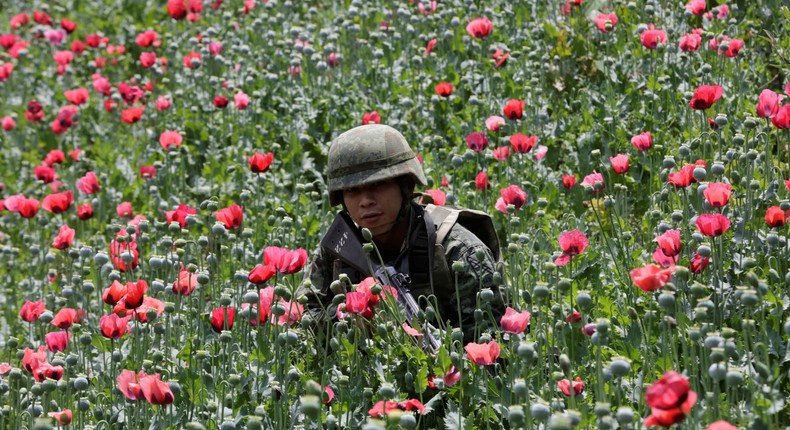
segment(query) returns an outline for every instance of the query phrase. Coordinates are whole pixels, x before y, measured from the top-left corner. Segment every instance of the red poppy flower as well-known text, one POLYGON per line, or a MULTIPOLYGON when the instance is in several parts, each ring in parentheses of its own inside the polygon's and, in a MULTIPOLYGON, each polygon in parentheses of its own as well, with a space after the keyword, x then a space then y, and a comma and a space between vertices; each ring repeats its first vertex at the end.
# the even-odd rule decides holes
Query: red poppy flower
POLYGON ((721 214, 702 214, 698 216, 695 224, 700 232, 704 235, 711 237, 716 237, 721 235, 727 231, 730 226, 730 220, 725 216, 721 214))
POLYGON ((490 181, 488 180, 487 173, 482 171, 476 175, 475 179, 475 183, 477 190, 482 191, 487 189, 490 188, 490 181))
POLYGON ((519 312, 510 307, 507 307, 505 313, 500 320, 500 328, 506 333, 517 335, 525 331, 529 323, 531 315, 529 311, 525 310, 526 311, 519 312))
POLYGON ((595 194, 601 192, 604 188, 604 182, 602 174, 594 171, 594 172, 588 175, 582 180, 582 184, 590 187, 593 189, 595 194))
POLYGON ((144 106, 142 107, 133 107, 126 109, 121 112, 121 120, 126 123, 131 124, 138 122, 141 118, 144 110, 144 106))
POLYGON ((644 424, 649 427, 656 426, 669 427, 684 420, 697 400, 697 394, 691 390, 689 382, 679 374, 673 371, 669 371, 664 374, 662 378, 652 384, 645 392, 645 403, 651 407, 651 415, 644 420, 644 424))
POLYGON ((71 308, 64 308, 57 312, 57 313, 51 322, 51 324, 59 328, 63 329, 67 329, 71 327, 74 323, 79 323, 81 320, 81 316, 82 312, 71 308))
POLYGON ((230 307, 226 308, 221 306, 220 308, 212 310, 210 321, 213 330, 218 333, 224 330, 231 330, 233 326, 235 315, 235 307, 230 307))
MULTIPOLYGON (((434 205, 439 206, 444 206, 446 203, 446 195, 444 191, 436 189, 431 189, 427 190, 424 190, 423 193, 429 195, 432 200, 434 205)), ((422 202, 422 199, 419 201, 422 202)))
POLYGON ((132 270, 138 266, 139 262, 139 252, 137 248, 136 240, 127 238, 127 242, 121 242, 117 240, 112 240, 110 243, 110 258, 115 268, 122 272, 132 270), (127 263, 122 256, 122 255, 127 252, 131 253, 132 258, 130 262, 127 263))
POLYGON ((164 311, 165 306, 163 302, 154 298, 147 296, 145 296, 143 300, 143 304, 139 307, 133 315, 139 322, 144 323, 148 322, 148 318, 147 313, 151 310, 155 311, 156 315, 161 315, 164 311))
POLYGON ((697 183, 696 178, 693 177, 693 171, 697 166, 694 164, 687 164, 682 167, 680 171, 671 173, 669 173, 668 178, 668 183, 676 188, 683 188, 687 187, 696 181, 697 183))
POLYGON ((33 18, 35 22, 42 25, 51 26, 55 23, 49 14, 43 11, 38 10, 33 12, 33 18))
POLYGON ((152 46, 157 47, 161 45, 161 41, 158 38, 158 33, 153 30, 146 30, 139 34, 135 37, 135 41, 139 46, 144 48, 152 46))
POLYGON ((302 247, 295 250, 289 250, 284 248, 269 246, 264 249, 264 256, 263 261, 264 265, 272 265, 282 274, 291 274, 299 272, 303 268, 307 261, 307 252, 302 247))
POLYGON ((643 31, 640 35, 640 40, 642 44, 645 48, 652 49, 657 49, 658 44, 662 44, 666 43, 667 39, 667 35, 665 31, 654 29, 652 23, 649 29, 643 31))
POLYGON ((510 53, 508 52, 504 52, 501 48, 496 48, 495 52, 492 55, 492 57, 495 61, 495 68, 499 68, 506 64, 508 57, 509 59, 510 53))
POLYGON ((183 140, 183 136, 179 132, 175 131, 166 131, 161 133, 159 138, 159 142, 162 147, 165 151, 169 151, 173 147, 176 149, 181 146, 183 140))
POLYGON ((92 218, 93 214, 93 210, 91 205, 88 203, 83 203, 77 206, 77 213, 78 217, 82 220, 86 220, 92 218))
POLYGON ((37 214, 40 204, 38 200, 30 198, 20 197, 17 202, 17 212, 24 218, 32 218, 37 214))
POLYGON ((387 416, 393 410, 409 411, 416 410, 421 413, 425 413, 425 407, 418 399, 410 399, 402 402, 386 401, 378 401, 368 412, 371 417, 387 416))
POLYGON ((155 52, 142 52, 139 56, 140 65, 144 68, 149 68, 153 66, 156 62, 157 57, 155 52))
POLYGON ((576 184, 577 183, 577 179, 575 175, 569 175, 563 174, 562 177, 562 181, 564 188, 568 189, 572 189, 576 184))
POLYGON ((218 95, 214 97, 213 102, 214 106, 217 108, 225 108, 229 103, 229 99, 226 97, 219 95, 218 95))
POLYGON ((685 5, 685 9, 693 14, 693 15, 700 16, 705 12, 707 6, 706 4, 706 0, 691 0, 685 5))
POLYGON ((661 268, 651 264, 649 264, 641 268, 635 268, 629 272, 632 282, 645 292, 652 292, 659 289, 669 282, 676 269, 674 266, 666 269, 661 268))
POLYGON ((690 262, 689 267, 690 271, 695 274, 698 274, 704 271, 707 267, 710 261, 710 257, 703 257, 697 252, 695 252, 695 255, 690 262))
POLYGON ((435 88, 435 90, 436 94, 442 97, 448 97, 452 94, 454 89, 452 83, 448 82, 442 82, 438 84, 437 84, 435 88))
POLYGON ((585 250, 589 243, 587 238, 580 230, 573 230, 562 233, 559 237, 559 244, 563 251, 563 254, 556 259, 553 263, 559 266, 563 266, 570 262, 572 258, 580 254, 585 250))
POLYGON ((232 204, 231 206, 222 209, 214 213, 214 214, 218 221, 222 223, 226 229, 235 229, 241 226, 243 219, 243 208, 236 204, 232 204))
POLYGON ((786 212, 782 210, 779 206, 773 206, 768 208, 764 218, 768 226, 773 228, 778 227, 784 226, 786 222, 788 217, 786 212))
POLYGON ((23 357, 21 361, 22 366, 26 371, 32 372, 41 363, 46 361, 47 354, 46 353, 46 347, 42 344, 36 352, 35 352, 29 348, 25 348, 23 357))
POLYGON ((493 25, 486 16, 485 18, 477 18, 469 22, 466 27, 466 30, 469 35, 475 38, 484 38, 490 35, 493 29, 493 25))
POLYGON ((255 266, 250 272, 248 276, 249 282, 259 285, 265 284, 267 281, 276 275, 277 271, 276 267, 273 265, 259 265, 261 264, 255 266))
POLYGON ((170 108, 171 104, 170 100, 163 96, 159 96, 154 103, 155 108, 160 112, 166 110, 170 108))
POLYGON ((108 315, 103 315, 100 319, 100 329, 103 336, 109 339, 119 339, 129 332, 128 322, 131 318, 131 315, 120 317, 117 314, 113 313, 108 315))
POLYGON ((534 147, 538 140, 538 136, 527 136, 521 133, 518 133, 510 137, 510 142, 513 149, 516 153, 525 153, 530 151, 534 147))
POLYGON ((187 296, 191 294, 198 285, 198 280, 197 282, 198 274, 196 273, 192 273, 187 270, 180 270, 178 278, 173 285, 173 293, 177 295, 187 296))
POLYGON ((180 204, 175 211, 166 211, 166 218, 168 223, 177 222, 182 228, 186 228, 187 224, 186 218, 190 215, 196 215, 197 213, 196 209, 192 208, 185 204, 180 204))
POLYGON ((17 30, 20 26, 27 25, 30 21, 30 16, 26 13, 21 13, 16 15, 11 18, 9 22, 12 29, 17 30))
POLYGON ((475 152, 479 153, 486 149, 488 145, 488 139, 484 132, 473 132, 466 136, 466 141, 468 148, 475 152))
POLYGON ((249 106, 250 100, 247 94, 242 91, 238 91, 234 96, 234 100, 236 108, 240 110, 244 110, 249 106))
POLYGON ((345 307, 345 311, 355 314, 359 314, 362 313, 368 309, 369 298, 371 294, 369 292, 361 291, 356 291, 354 292, 350 292, 346 294, 345 307))
MULTIPOLYGON (((130 85, 122 81, 117 87, 119 93, 124 102, 128 105, 132 105, 139 101, 143 96, 144 98, 145 92, 138 86, 134 85, 130 85)), ((94 87, 95 85, 95 79, 94 81, 94 87)))
POLYGON ((501 127, 505 125, 505 119, 501 117, 497 116, 491 116, 485 120, 485 126, 490 132, 495 133, 499 131, 501 127))
POLYGON ((42 201, 42 205, 43 209, 55 214, 63 213, 69 209, 73 201, 73 195, 71 191, 66 191, 64 192, 51 194, 46 196, 42 201))
POLYGON ((472 343, 468 343, 464 348, 470 361, 480 366, 490 365, 495 363, 500 354, 500 346, 495 340, 484 344, 472 343))
POLYGON ((152 166, 143 165, 141 166, 140 167, 140 177, 147 181, 147 180, 152 179, 156 176, 156 167, 152 166))
POLYGON ((55 332, 51 332, 45 335, 45 341, 49 350, 54 353, 64 351, 68 347, 69 341, 71 337, 71 333, 67 331, 59 331, 55 332))
POLYGON ((106 288, 103 292, 102 297, 103 302, 111 306, 113 306, 123 298, 126 293, 126 286, 115 279, 110 286, 106 288))
POLYGON ((73 418, 73 414, 70 409, 66 409, 59 412, 49 412, 48 415, 50 417, 55 418, 59 425, 64 426, 68 426, 72 422, 73 418))
POLYGON ((517 211, 526 203, 527 193, 518 186, 516 185, 509 185, 509 186, 500 190, 501 197, 496 201, 495 207, 503 213, 507 214, 507 205, 513 205, 517 211))
POLYGON ((579 376, 571 383, 568 379, 564 379, 557 381, 557 386, 565 396, 571 397, 570 389, 572 384, 574 394, 572 395, 577 396, 581 395, 585 387, 584 383, 579 376))
POLYGON ((672 256, 667 256, 658 246, 652 255, 654 262, 660 266, 664 267, 668 267, 672 266, 676 264, 678 260, 678 255, 672 256))
POLYGON ((116 378, 117 387, 124 395, 128 399, 133 401, 143 399, 144 397, 140 386, 138 380, 146 375, 143 371, 136 374, 133 371, 124 369, 120 373, 116 378))
POLYGON ((381 122, 381 117, 380 115, 377 111, 373 111, 368 113, 364 113, 362 119, 362 125, 371 124, 380 124, 381 122))
POLYGON ((629 169, 629 156, 625 154, 619 154, 614 157, 610 157, 610 164, 612 168, 615 173, 620 174, 626 173, 629 169))
POLYGON ((658 245, 660 250, 667 256, 672 257, 678 255, 681 250, 680 230, 668 230, 661 235, 656 237, 656 241, 658 245))
POLYGON ((711 207, 721 207, 727 204, 732 192, 732 188, 730 184, 724 183, 710 183, 704 191, 703 193, 711 207))
POLYGON ((89 98, 89 94, 87 88, 78 88, 74 90, 68 90, 64 92, 64 95, 71 104, 79 106, 87 102, 89 98))
POLYGON ((689 104, 692 109, 699 110, 704 110, 709 108, 723 95, 723 88, 718 85, 702 85, 695 90, 689 104))
POLYGON ((780 107, 775 116, 771 118, 771 123, 779 129, 786 129, 790 128, 790 104, 786 104, 780 107))
POLYGON ((8 80, 12 73, 14 69, 14 67, 13 63, 0 63, 0 82, 4 82, 8 80))
POLYGON ((8 116, 4 116, 0 121, 0 126, 2 126, 3 130, 7 132, 12 130, 16 127, 16 123, 12 117, 8 116))
POLYGON ((650 132, 644 132, 632 137, 631 142, 639 151, 645 151, 649 150, 652 146, 652 138, 650 132))
POLYGON ((145 399, 152 405, 170 405, 175 399, 175 397, 170 389, 170 384, 162 381, 159 377, 158 373, 151 375, 147 375, 139 378, 138 383, 145 399))
POLYGON ((698 50, 702 42, 702 38, 700 34, 692 33, 688 33, 680 37, 679 43, 679 47, 682 51, 689 52, 694 52, 698 50))
POLYGON ((43 107, 40 103, 35 100, 31 100, 28 104, 25 114, 26 119, 31 123, 36 123, 40 122, 43 118, 44 114, 43 107))
POLYGON ((122 202, 117 205, 116 210, 116 214, 121 218, 131 219, 133 216, 133 208, 131 202, 122 202))
POLYGON ((58 234, 53 238, 52 245, 54 248, 62 250, 67 248, 72 245, 75 234, 75 230, 70 228, 65 224, 61 226, 58 234))
POLYGON ((597 28, 603 33, 606 33, 614 29, 618 21, 618 16, 614 13, 604 14, 602 13, 597 15, 596 20, 595 18, 597 28))
POLYGON ((41 300, 34 302, 27 300, 20 310, 19 315, 22 320, 26 322, 31 323, 37 321, 46 309, 46 306, 43 300, 41 300))
POLYGON ((46 184, 51 183, 57 178, 55 170, 53 168, 46 165, 42 165, 34 167, 34 174, 37 180, 39 180, 46 184))
POLYGON ((523 114, 523 110, 525 105, 525 101, 521 100, 514 99, 510 99, 503 108, 503 114, 508 118, 512 120, 516 120, 522 118, 523 114))
POLYGON ((253 173, 262 173, 267 171, 273 161, 273 153, 269 152, 265 155, 258 152, 255 152, 252 157, 247 157, 250 169, 253 173))
POLYGON ((765 118, 772 118, 778 113, 779 109, 780 96, 772 90, 764 89, 759 96, 756 108, 756 115, 765 118))
POLYGON ((139 308, 143 303, 145 294, 148 288, 148 283, 144 280, 139 280, 136 282, 126 282, 125 293, 122 299, 115 305, 122 304, 125 309, 130 310, 139 308))
POLYGON ((707 430, 738 430, 738 427, 735 426, 723 420, 721 420, 710 424, 706 429, 707 430))

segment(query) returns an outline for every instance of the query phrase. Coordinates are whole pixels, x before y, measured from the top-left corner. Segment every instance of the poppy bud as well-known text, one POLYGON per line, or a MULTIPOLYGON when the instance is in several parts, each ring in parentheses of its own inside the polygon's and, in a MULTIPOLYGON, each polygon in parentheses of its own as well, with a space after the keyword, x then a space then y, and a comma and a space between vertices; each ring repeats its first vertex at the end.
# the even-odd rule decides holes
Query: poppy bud
POLYGON ((560 370, 561 368, 564 373, 569 373, 571 369, 571 365, 569 357, 565 354, 561 354, 559 358, 559 362, 560 370))
MULTIPOLYGON (((539 300, 546 299, 544 298, 548 297, 550 292, 548 287, 547 286, 542 284, 538 284, 533 288, 533 292, 532 293, 535 298, 539 300)), ((790 277, 790 272, 789 275, 790 277)))
POLYGON ((452 263, 452 268, 453 272, 460 273, 465 271, 465 264, 461 261, 456 261, 452 263))
POLYGON ((576 301, 580 308, 584 310, 588 310, 592 305, 592 299, 589 293, 585 291, 580 291, 576 297, 576 301))
POLYGON ((711 248, 709 243, 702 243, 697 249, 697 251, 701 257, 705 258, 710 256, 712 252, 711 248))
POLYGON ((540 421, 544 421, 550 417, 551 411, 550 407, 546 404, 542 403, 533 403, 530 409, 532 417, 540 421))
POLYGON ((632 422, 634 418, 634 414, 633 410, 629 407, 622 406, 617 409, 615 416, 618 422, 623 425, 626 425, 632 422))
POLYGON ((362 245, 363 250, 366 254, 370 254, 374 250, 374 246, 373 244, 369 242, 362 245))

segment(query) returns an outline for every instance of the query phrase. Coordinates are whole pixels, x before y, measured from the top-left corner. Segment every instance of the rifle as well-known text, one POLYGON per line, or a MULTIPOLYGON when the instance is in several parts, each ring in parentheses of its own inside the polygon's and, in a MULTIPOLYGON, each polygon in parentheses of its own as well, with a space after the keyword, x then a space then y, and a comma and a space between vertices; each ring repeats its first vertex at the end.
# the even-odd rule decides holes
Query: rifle
MULTIPOLYGON (((374 278, 382 285, 388 285, 396 290, 398 294, 398 303, 405 310, 407 322, 414 327, 416 321, 416 317, 420 309, 415 299, 408 288, 411 281, 408 274, 399 273, 394 267, 387 265, 381 265, 370 260, 369 255, 363 250, 361 241, 355 229, 352 229, 353 222, 347 214, 341 212, 335 218, 328 231, 321 242, 321 246, 328 251, 335 257, 345 262, 358 271, 374 278)), ((432 331, 437 329, 426 323, 422 331, 426 341, 423 346, 430 352, 435 353, 441 344, 433 335, 432 331)))

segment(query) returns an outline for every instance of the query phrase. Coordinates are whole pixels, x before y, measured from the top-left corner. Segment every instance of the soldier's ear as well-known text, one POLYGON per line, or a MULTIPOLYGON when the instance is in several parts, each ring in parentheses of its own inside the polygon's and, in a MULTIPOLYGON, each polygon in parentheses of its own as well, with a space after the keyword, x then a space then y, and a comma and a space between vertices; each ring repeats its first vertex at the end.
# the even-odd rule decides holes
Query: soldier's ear
POLYGON ((413 197, 416 184, 414 180, 411 176, 406 175, 398 178, 400 188, 404 203, 409 200, 413 197))

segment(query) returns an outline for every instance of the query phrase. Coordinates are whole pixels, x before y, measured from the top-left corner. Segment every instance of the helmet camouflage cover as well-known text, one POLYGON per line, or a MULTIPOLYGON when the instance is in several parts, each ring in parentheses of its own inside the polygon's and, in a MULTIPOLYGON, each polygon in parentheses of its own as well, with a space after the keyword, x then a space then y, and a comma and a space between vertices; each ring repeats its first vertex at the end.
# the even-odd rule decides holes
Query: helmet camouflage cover
POLYGON ((368 124, 351 129, 338 136, 330 145, 328 159, 328 187, 331 205, 338 205, 342 199, 339 191, 346 189, 407 175, 412 177, 417 185, 426 186, 426 180, 421 165, 402 134, 390 126, 378 124, 368 124))

